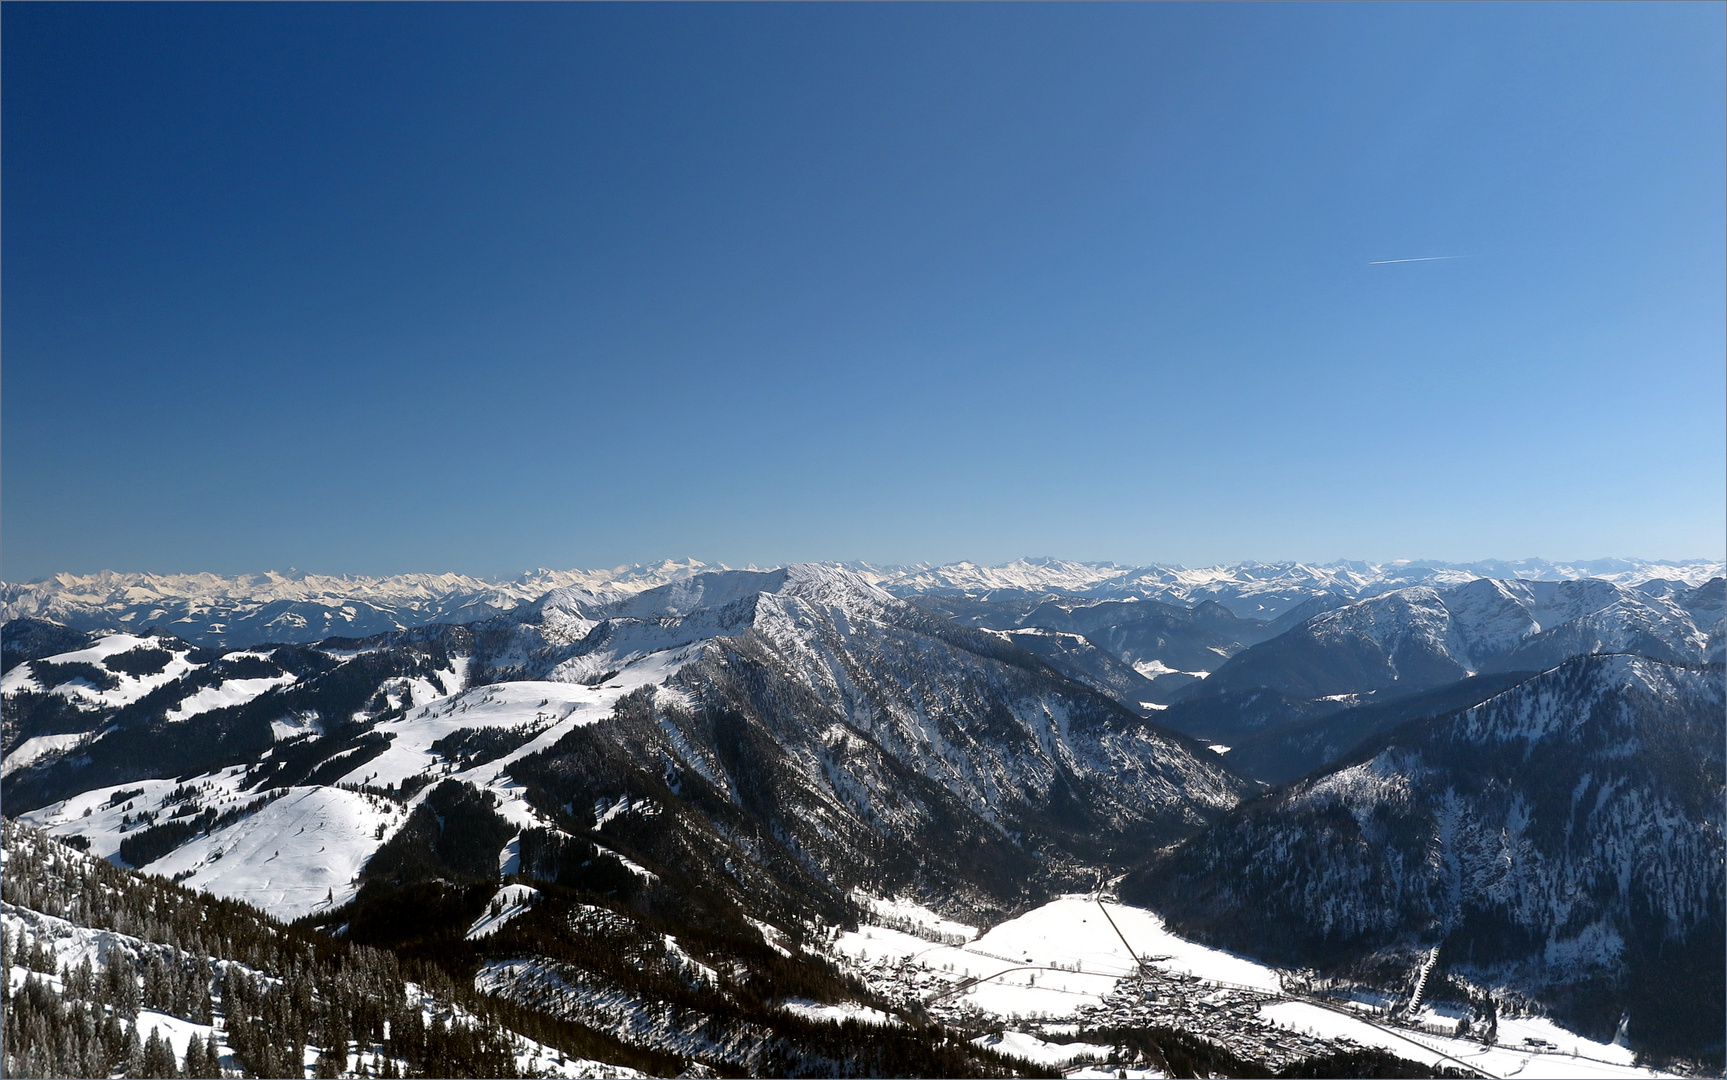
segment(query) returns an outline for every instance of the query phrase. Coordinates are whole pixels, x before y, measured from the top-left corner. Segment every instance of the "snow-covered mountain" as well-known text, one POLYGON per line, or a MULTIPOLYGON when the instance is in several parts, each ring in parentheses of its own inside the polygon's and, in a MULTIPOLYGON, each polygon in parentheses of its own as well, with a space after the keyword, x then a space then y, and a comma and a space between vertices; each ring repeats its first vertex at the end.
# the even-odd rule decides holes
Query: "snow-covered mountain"
POLYGON ((777 1067, 754 1056, 788 1020, 762 1024, 766 986, 822 1002, 850 993, 825 957, 825 929, 860 917, 853 890, 911 897, 994 920, 1201 827, 1250 789, 1212 753, 1061 674, 998 633, 956 626, 834 566, 796 565, 778 570, 706 572, 626 595, 570 585, 490 620, 264 649, 205 649, 163 633, 102 635, 78 650, 20 663, 0 681, 5 713, 4 799, 9 813, 100 856, 384 947, 452 949, 486 970, 487 988, 533 1005, 536 988, 586 986, 571 1014, 607 1031, 640 1023, 646 1048, 758 1071, 777 1067), (729 1043, 710 1034, 741 998, 758 1010, 729 1043), (561 906, 538 914, 524 911, 524 889, 561 906))
MULTIPOLYGON (((1181 730, 1234 746, 1246 739, 1262 740, 1282 725, 1299 724, 1312 728, 1317 718, 1328 716, 1328 745, 1351 746, 1345 733, 1354 716, 1362 719, 1360 738, 1370 733, 1369 712, 1345 712, 1352 707, 1432 691, 1478 674, 1544 671, 1580 654, 1624 652, 1680 663, 1720 662, 1723 655, 1723 612, 1727 580, 1717 577, 1691 588, 1661 580, 1630 587, 1594 578, 1559 582, 1479 579, 1451 588, 1410 587, 1320 612, 1293 629, 1234 654, 1201 684, 1188 687, 1162 719, 1181 730)), ((1259 775, 1280 780, 1299 773, 1274 766, 1259 775)))
MULTIPOLYGON (((886 842, 934 852, 952 845, 957 822, 1011 864, 1039 851, 1052 858, 1076 844, 1093 852, 1140 834, 1187 830, 1234 802, 1242 786, 1207 752, 1157 730, 996 635, 957 627, 834 567, 803 564, 772 572, 711 572, 617 599, 576 588, 557 589, 515 613, 465 627, 433 627, 334 648, 282 647, 269 652, 202 650, 171 638, 110 634, 82 650, 26 663, 6 674, 8 803, 27 808, 81 791, 203 769, 279 767, 289 739, 307 760, 299 776, 396 785, 433 770, 441 759, 431 744, 463 727, 455 715, 489 716, 484 726, 533 730, 473 779, 506 785, 505 766, 592 723, 647 710, 656 719, 625 768, 650 771, 642 783, 709 783, 728 793, 753 784, 773 832, 844 881, 860 871, 841 865, 886 842), (728 740, 747 737, 756 749, 740 760, 728 740), (735 770, 766 771, 745 781, 735 770)), ((550 825, 523 809, 522 826, 550 825)))
MULTIPOLYGON (((44 619, 81 631, 122 630, 137 633, 159 625, 192 643, 208 647, 241 647, 264 643, 309 643, 337 635, 359 637, 437 622, 472 622, 512 609, 558 588, 575 587, 612 599, 725 567, 670 559, 659 564, 590 571, 537 570, 503 581, 452 574, 415 574, 376 578, 283 573, 234 576, 125 574, 59 575, 34 583, 0 583, 0 619, 44 619)), ((1724 572, 1721 561, 1659 562, 1624 560, 1552 563, 1541 560, 1449 564, 1427 562, 1300 564, 1245 563, 1197 569, 1022 559, 994 568, 961 562, 944 566, 883 567, 849 563, 847 568, 894 595, 949 594, 1000 600, 1015 595, 1057 594, 1105 599, 1155 599, 1185 607, 1215 599, 1240 618, 1270 620, 1307 600, 1328 594, 1354 599, 1415 585, 1445 588, 1483 577, 1558 581, 1590 576, 1630 587, 1663 580, 1690 587, 1724 572)))
POLYGON ((1724 940, 1723 745, 1727 732, 1722 669, 1619 655, 1578 657, 1470 708, 1398 728, 1381 746, 1239 809, 1135 878, 1123 895, 1154 904, 1177 928, 1218 944, 1289 963, 1341 970, 1439 947, 1441 970, 1476 985, 1517 985, 1585 1029, 1610 1035, 1627 1012, 1631 1036, 1651 1047, 1719 1046, 1724 1002, 1720 959, 1724 940))
POLYGON ((1170 566, 1129 567, 1110 563, 1079 563, 1047 558, 1018 560, 995 568, 964 562, 943 566, 875 567, 853 563, 853 568, 884 588, 899 595, 948 593, 1000 599, 1012 594, 1054 593, 1075 596, 1155 599, 1185 605, 1215 599, 1239 617, 1272 620, 1307 599, 1329 593, 1351 600, 1418 585, 1444 589, 1482 578, 1553 581, 1594 578, 1629 587, 1665 580, 1693 587, 1725 572, 1720 560, 1658 561, 1607 559, 1567 562, 1540 560, 1492 560, 1464 564, 1402 560, 1386 563, 1347 561, 1322 564, 1252 562, 1197 568, 1170 566))
MULTIPOLYGON (((764 994, 727 1000, 709 993, 706 1030, 676 1051, 657 1050, 620 1029, 586 1025, 568 1012, 492 994, 497 978, 472 979, 463 969, 462 941, 440 944, 445 967, 404 950, 402 954, 284 923, 267 912, 125 870, 10 820, 2 827, 6 859, 0 873, 0 1000, 5 1001, 1 1069, 6 1076, 265 1077, 523 1077, 576 1080, 748 1072, 757 1075, 1024 1075, 1028 1066, 935 1030, 918 1030, 878 1009, 852 1004, 883 1019, 864 1048, 844 1026, 784 1015, 764 994)), ((705 985, 685 978, 703 965, 688 951, 702 946, 664 933, 632 933, 629 921, 597 906, 572 910, 542 889, 516 883, 500 888, 468 934, 476 940, 506 936, 522 942, 538 927, 572 921, 613 923, 605 943, 648 985, 659 978, 689 997, 705 985)), ((803 993, 864 992, 860 987, 815 987, 823 972, 797 986, 803 993)), ((807 1002, 806 1009, 852 1015, 843 1006, 807 1002)), ((675 992, 663 1004, 668 1015, 678 1014, 675 992)))
POLYGON ((107 572, 83 576, 62 574, 34 583, 0 583, 0 616, 7 621, 25 618, 47 620, 81 631, 120 630, 139 632, 159 626, 194 644, 210 647, 312 642, 335 636, 361 637, 436 622, 472 622, 512 609, 558 588, 577 587, 617 597, 661 585, 709 569, 699 561, 668 562, 592 571, 535 570, 507 580, 490 580, 455 574, 413 574, 376 578, 275 572, 227 577, 211 574, 154 575, 107 572))
MULTIPOLYGON (((836 932, 892 911, 939 910, 913 929, 997 922, 1127 871, 1167 845, 1202 832, 1257 789, 1202 744, 1155 722, 1175 712, 1125 706, 1145 683, 1226 653, 1245 657, 1244 639, 1305 628, 1359 605, 1320 596, 1279 624, 1241 619, 1215 603, 1184 607, 1140 598, 923 595, 908 600, 841 566, 801 564, 773 570, 675 572, 649 588, 576 580, 484 618, 297 644, 204 647, 166 632, 80 632, 41 620, 15 622, 18 661, 0 680, 4 722, 0 787, 8 813, 90 853, 371 946, 451 959, 485 991, 626 1039, 636 1050, 729 1071, 770 1072, 828 1059, 812 1017, 874 1016, 905 1038, 869 1044, 930 1068, 981 1069, 981 1057, 940 1058, 943 1037, 926 1035, 916 971, 851 980, 877 948, 869 934, 836 932)), ((1525 600, 1532 618, 1613 608, 1621 589, 1602 607, 1513 581, 1493 588, 1525 600)), ((1708 591, 1675 585, 1638 591, 1647 610, 1709 613, 1721 606, 1708 591)), ((1485 602, 1444 611, 1475 640, 1539 640, 1504 629, 1485 602)))
POLYGON ((1675 662, 1702 662, 1722 659, 1722 616, 1727 580, 1716 578, 1690 589, 1622 587, 1596 578, 1553 583, 1480 579, 1443 591, 1424 586, 1402 589, 1321 613, 1292 630, 1239 654, 1207 680, 1205 690, 1214 693, 1268 686, 1306 697, 1371 693, 1389 688, 1426 689, 1482 671, 1543 670, 1575 655, 1597 652, 1633 652, 1675 662))
POLYGON ((620 598, 571 587, 486 622, 263 650, 201 649, 169 636, 108 635, 75 652, 23 663, 5 675, 7 811, 102 855, 291 917, 310 916, 389 945, 414 922, 400 908, 451 913, 445 924, 474 924, 505 871, 577 894, 620 898, 628 910, 721 937, 702 963, 716 970, 756 971, 750 950, 795 950, 852 913, 851 888, 908 895, 996 918, 1101 865, 1124 868, 1150 847, 1195 831, 1248 789, 1212 754, 1060 674, 998 634, 955 626, 833 566, 797 565, 772 572, 709 572, 620 598), (739 927, 755 945, 723 944, 739 927))

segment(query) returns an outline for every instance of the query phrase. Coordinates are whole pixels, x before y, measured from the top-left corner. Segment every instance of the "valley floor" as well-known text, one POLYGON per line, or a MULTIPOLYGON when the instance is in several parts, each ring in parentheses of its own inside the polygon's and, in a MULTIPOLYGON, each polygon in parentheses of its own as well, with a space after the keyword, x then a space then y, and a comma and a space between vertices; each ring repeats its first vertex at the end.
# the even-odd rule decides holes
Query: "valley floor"
POLYGON ((1286 990, 1283 972, 1239 956, 1197 944, 1171 933, 1155 913, 1091 895, 1068 895, 977 935, 956 944, 952 924, 902 901, 894 905, 896 929, 877 925, 838 935, 833 946, 874 990, 899 1004, 919 1003, 940 1020, 958 1024, 999 1023, 1004 1030, 991 1046, 1047 1064, 1069 1065, 1068 1076, 1107 1075, 1087 1068, 1111 1049, 1085 1044, 1085 1032, 1109 1028, 1163 1026, 1190 1032, 1273 1069, 1344 1047, 1377 1047, 1403 1058, 1437 1067, 1466 1068, 1497 1078, 1656 1077, 1674 1075, 1636 1066, 1629 1048, 1585 1039, 1541 1017, 1500 1016, 1495 1045, 1439 1033, 1456 1028, 1460 1017, 1424 1007, 1415 1028, 1391 1022, 1375 1004, 1334 1002, 1286 990))

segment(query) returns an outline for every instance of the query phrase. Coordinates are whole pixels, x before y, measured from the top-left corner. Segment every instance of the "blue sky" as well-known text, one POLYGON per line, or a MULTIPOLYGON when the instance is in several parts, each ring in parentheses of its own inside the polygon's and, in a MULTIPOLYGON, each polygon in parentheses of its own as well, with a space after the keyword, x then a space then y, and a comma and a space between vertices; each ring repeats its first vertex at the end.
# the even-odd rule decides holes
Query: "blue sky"
POLYGON ((1725 542, 1724 5, 718 5, 7 5, 3 11, 3 562, 7 580, 97 570, 513 571, 691 557, 736 564, 811 559, 1003 561, 1020 555, 1196 564, 1254 558, 1720 557, 1725 542))

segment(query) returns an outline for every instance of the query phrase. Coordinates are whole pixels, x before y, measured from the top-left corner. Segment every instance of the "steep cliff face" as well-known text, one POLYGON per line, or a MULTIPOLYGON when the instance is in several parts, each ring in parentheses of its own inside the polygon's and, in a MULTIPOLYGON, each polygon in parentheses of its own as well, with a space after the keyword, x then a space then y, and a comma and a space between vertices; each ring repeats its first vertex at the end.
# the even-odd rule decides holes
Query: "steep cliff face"
POLYGON ((1722 1008, 1723 876, 1723 677, 1721 667, 1675 665, 1635 655, 1579 657, 1471 708, 1398 728, 1369 754, 1242 806, 1129 881, 1123 894, 1159 907, 1176 927, 1216 942, 1294 964, 1345 965, 1375 953, 1439 946, 1450 969, 1482 982, 1522 985, 1574 1019, 1599 1029, 1629 1010, 1632 1036, 1650 1046, 1693 1051, 1719 1043, 1722 1008))
MULTIPOLYGON (((685 800, 696 786, 748 813, 770 837, 844 887, 905 888, 928 894, 963 892, 985 908, 1010 907, 1024 897, 1026 884, 1061 866, 1123 859, 1144 846, 1189 833, 1238 800, 1245 786, 1209 752, 1132 714, 1107 697, 1064 678, 1038 659, 995 634, 952 626, 831 567, 792 567, 766 582, 775 590, 734 597, 727 587, 712 591, 722 606, 658 619, 653 629, 680 643, 692 635, 691 619, 730 631, 706 639, 668 679, 639 702, 634 732, 636 769, 671 775, 685 800)), ((597 623, 571 657, 545 656, 556 676, 627 662, 644 628, 614 619, 597 623)), ((583 789, 579 798, 561 789, 555 804, 587 805, 623 792, 583 789)), ((559 774, 557 747, 521 767, 559 774)))

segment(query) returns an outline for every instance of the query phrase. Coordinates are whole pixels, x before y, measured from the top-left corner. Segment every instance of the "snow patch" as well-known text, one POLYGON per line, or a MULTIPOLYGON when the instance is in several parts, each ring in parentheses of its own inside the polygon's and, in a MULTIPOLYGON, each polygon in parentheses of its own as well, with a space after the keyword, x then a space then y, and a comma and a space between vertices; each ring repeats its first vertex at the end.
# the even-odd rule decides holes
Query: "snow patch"
POLYGON ((539 890, 523 884, 512 884, 503 887, 495 895, 482 916, 474 922, 465 936, 466 940, 475 940, 490 936, 514 918, 528 910, 540 895, 539 890))
POLYGON ((1032 1061, 1038 1064, 1059 1068, 1082 1061, 1092 1063, 1106 1059, 1113 1051, 1114 1047, 1080 1042, 1064 1043, 1050 1043, 1027 1033, 1009 1030, 997 1035, 987 1035, 972 1040, 973 1045, 1032 1061))
POLYGON ((47 756, 61 752, 75 746, 90 733, 67 733, 62 734, 37 736, 23 741, 0 762, 0 776, 7 775, 26 767, 47 756))
POLYGON ((296 682, 296 677, 289 672, 279 676, 249 679, 231 679, 213 687, 204 687, 184 699, 165 713, 165 720, 180 721, 205 712, 244 704, 272 689, 296 682))
POLYGON ((778 1005, 781 1010, 808 1020, 837 1024, 850 1021, 881 1026, 903 1026, 904 1022, 898 1017, 859 1003, 824 1004, 804 999, 789 999, 778 1005))

